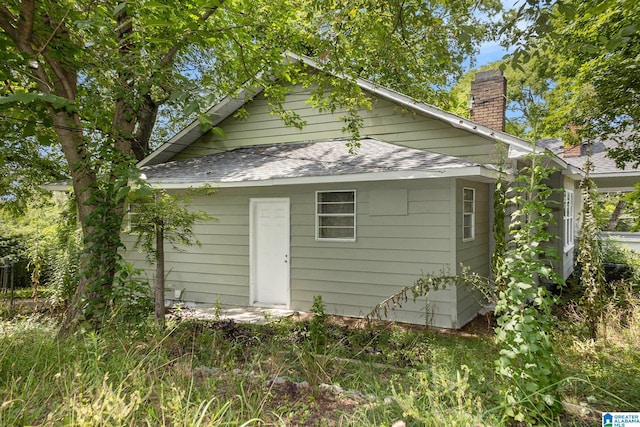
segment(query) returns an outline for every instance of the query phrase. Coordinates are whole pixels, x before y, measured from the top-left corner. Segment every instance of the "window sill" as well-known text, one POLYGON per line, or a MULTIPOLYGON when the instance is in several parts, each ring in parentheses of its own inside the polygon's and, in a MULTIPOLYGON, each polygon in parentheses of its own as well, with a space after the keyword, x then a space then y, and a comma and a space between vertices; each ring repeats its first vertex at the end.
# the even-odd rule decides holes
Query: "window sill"
POLYGON ((351 239, 347 239, 329 238, 316 238, 315 240, 319 242, 346 242, 344 243, 352 242, 356 242, 356 240, 355 238, 351 239))

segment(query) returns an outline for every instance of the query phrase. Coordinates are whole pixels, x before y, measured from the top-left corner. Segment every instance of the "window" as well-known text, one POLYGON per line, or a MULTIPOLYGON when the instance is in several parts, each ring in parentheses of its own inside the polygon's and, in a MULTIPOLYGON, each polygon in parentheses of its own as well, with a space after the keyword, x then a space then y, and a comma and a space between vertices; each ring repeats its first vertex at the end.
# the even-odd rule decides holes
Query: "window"
POLYGON ((570 190, 565 190, 564 197, 564 212, 563 216, 564 232, 564 250, 567 251, 574 247, 574 243, 575 226, 574 211, 575 209, 574 192, 570 190))
POLYGON ((152 228, 153 226, 144 215, 148 209, 149 203, 129 203, 127 211, 127 226, 126 231, 132 234, 138 234, 152 228))
POLYGON ((356 237, 355 216, 356 212, 356 202, 355 191, 320 191, 316 193, 316 240, 332 240, 355 241, 356 237))
POLYGON ((463 241, 469 241, 474 240, 475 236, 475 189, 471 188, 463 188, 463 215, 462 232, 463 241))

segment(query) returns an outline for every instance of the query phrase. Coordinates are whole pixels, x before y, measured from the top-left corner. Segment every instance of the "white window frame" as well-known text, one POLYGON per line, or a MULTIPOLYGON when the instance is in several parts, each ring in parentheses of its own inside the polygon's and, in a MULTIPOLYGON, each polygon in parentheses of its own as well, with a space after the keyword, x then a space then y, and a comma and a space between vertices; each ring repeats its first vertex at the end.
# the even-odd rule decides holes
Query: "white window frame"
POLYGON ((133 234, 135 235, 140 234, 139 231, 134 230, 132 226, 132 217, 141 214, 135 210, 150 204, 152 203, 128 203, 127 208, 127 222, 126 220, 127 228, 124 230, 129 234, 133 234))
POLYGON ((565 189, 564 196, 564 210, 563 215, 564 237, 564 251, 566 252, 572 249, 575 245, 575 195, 574 191, 565 189))
POLYGON ((349 190, 344 190, 336 190, 316 191, 315 196, 315 239, 318 241, 328 241, 351 242, 356 242, 356 225, 357 197, 356 190, 353 189, 349 190), (349 192, 353 193, 353 213, 336 213, 328 214, 319 212, 319 207, 321 203, 319 201, 320 194, 329 193, 349 193, 349 192), (352 237, 327 238, 320 236, 321 220, 322 217, 353 217, 353 226, 344 228, 352 228, 353 232, 352 237))
POLYGON ((475 240, 476 218, 476 189, 469 187, 463 187, 462 192, 462 242, 469 242, 475 240), (467 228, 465 220, 468 217, 470 217, 471 227, 470 225, 471 237, 465 237, 465 231, 467 228), (467 212, 466 207, 466 202, 472 202, 472 208, 471 212, 467 212), (471 191, 471 200, 466 199, 466 195, 467 191, 471 191))

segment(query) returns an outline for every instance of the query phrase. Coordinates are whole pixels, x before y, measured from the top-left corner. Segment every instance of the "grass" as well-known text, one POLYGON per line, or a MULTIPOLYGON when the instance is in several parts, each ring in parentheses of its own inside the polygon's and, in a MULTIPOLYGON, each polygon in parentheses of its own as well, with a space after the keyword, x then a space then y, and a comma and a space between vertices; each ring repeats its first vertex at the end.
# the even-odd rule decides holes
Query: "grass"
MULTIPOLYGON (((600 327, 598 340, 581 339, 580 336, 586 336, 588 332, 576 330, 573 326, 559 330, 557 339, 562 345, 557 346, 568 379, 565 392, 570 400, 584 404, 588 402, 590 406, 603 411, 637 411, 640 406, 640 334, 640 298, 631 296, 628 308, 621 309, 610 304, 603 314, 603 321, 600 327)), ((564 325, 572 325, 568 322, 564 325)))
MULTIPOLYGON (((13 290, 13 295, 14 299, 19 299, 24 300, 29 299, 33 299, 33 288, 29 287, 25 288, 17 288, 13 290)), ((38 299, 43 300, 52 296, 54 292, 52 288, 46 287, 38 287, 38 299)), ((0 291, 0 301, 9 301, 11 298, 11 290, 7 289, 6 291, 0 291)))
MULTIPOLYGON (((55 338, 57 323, 52 318, 15 314, 11 319, 0 321, 0 425, 136 426, 141 425, 193 426, 232 425, 388 426, 401 419, 409 425, 486 426, 503 425, 492 364, 498 353, 484 319, 467 332, 449 332, 381 323, 371 328, 357 328, 340 318, 331 318, 321 327, 325 340, 310 341, 310 322, 286 319, 264 326, 220 322, 187 320, 171 322, 167 332, 160 334, 150 327, 106 329, 99 333, 81 333, 61 341, 55 338)), ((565 372, 562 386, 563 400, 573 405, 573 410, 551 424, 580 426, 601 425, 598 416, 579 414, 582 407, 614 411, 637 410, 640 406, 640 339, 640 304, 636 301, 623 320, 610 313, 606 338, 592 343, 571 326, 576 322, 561 323, 556 334, 556 347, 565 372)))

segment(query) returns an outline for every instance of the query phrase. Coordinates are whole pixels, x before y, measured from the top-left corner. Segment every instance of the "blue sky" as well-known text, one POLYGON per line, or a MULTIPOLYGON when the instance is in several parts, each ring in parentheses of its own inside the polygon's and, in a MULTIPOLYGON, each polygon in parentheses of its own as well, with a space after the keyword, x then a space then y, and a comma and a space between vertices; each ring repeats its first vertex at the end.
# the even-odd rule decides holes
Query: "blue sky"
MULTIPOLYGON (((497 42, 488 42, 481 45, 480 51, 478 55, 476 55, 476 63, 475 67, 479 67, 488 63, 501 59, 508 52, 497 42)), ((504 10, 520 7, 523 0, 502 0, 504 10)), ((496 16, 494 21, 498 22, 501 20, 501 16, 496 16)))
POLYGON ((481 46, 479 54, 476 57, 476 67, 479 67, 488 63, 496 61, 502 58, 507 52, 498 42, 493 42, 489 43, 486 43, 481 46))

